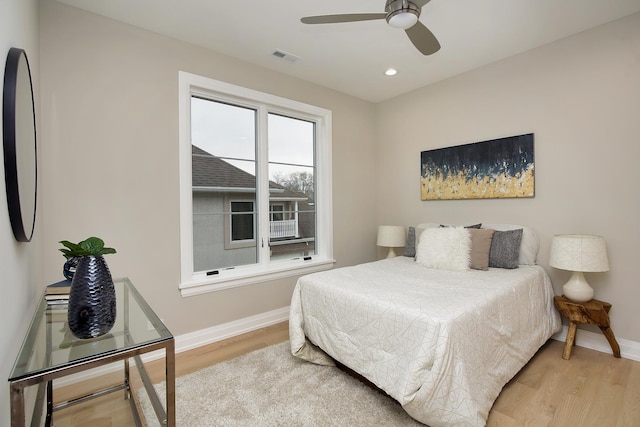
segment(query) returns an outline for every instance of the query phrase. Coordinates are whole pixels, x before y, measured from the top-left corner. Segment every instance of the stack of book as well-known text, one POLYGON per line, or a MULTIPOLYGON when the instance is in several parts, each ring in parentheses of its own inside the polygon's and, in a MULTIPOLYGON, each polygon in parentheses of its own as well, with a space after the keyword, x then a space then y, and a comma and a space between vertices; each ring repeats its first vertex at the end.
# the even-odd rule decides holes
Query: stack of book
POLYGON ((45 311, 47 323, 63 323, 67 322, 68 310, 68 306, 65 304, 50 304, 45 311))
POLYGON ((57 282, 47 286, 45 294, 45 298, 48 305, 64 305, 68 304, 71 284, 71 280, 62 280, 64 281, 57 282))

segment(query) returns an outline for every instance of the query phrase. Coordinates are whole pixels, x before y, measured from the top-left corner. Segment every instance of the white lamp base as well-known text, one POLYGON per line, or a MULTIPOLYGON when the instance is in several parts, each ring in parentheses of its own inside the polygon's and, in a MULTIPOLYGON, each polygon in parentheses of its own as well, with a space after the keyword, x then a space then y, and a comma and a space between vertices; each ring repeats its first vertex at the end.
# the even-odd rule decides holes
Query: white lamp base
POLYGON ((386 258, 393 258, 397 256, 397 254, 395 252, 393 247, 390 247, 386 258))
POLYGON ((563 287, 564 295, 570 300, 576 302, 586 302, 592 300, 595 292, 586 281, 583 272, 573 272, 571 277, 567 283, 563 287))

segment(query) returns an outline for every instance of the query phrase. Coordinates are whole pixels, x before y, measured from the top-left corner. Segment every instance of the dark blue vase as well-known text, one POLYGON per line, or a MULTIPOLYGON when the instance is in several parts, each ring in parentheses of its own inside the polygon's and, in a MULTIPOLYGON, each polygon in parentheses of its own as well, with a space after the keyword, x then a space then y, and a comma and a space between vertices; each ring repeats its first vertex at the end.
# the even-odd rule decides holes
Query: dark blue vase
POLYGON ((71 285, 68 308, 68 326, 75 337, 83 339, 94 338, 108 333, 114 325, 116 317, 116 298, 114 284, 107 264, 102 256, 81 256, 78 261, 71 285))

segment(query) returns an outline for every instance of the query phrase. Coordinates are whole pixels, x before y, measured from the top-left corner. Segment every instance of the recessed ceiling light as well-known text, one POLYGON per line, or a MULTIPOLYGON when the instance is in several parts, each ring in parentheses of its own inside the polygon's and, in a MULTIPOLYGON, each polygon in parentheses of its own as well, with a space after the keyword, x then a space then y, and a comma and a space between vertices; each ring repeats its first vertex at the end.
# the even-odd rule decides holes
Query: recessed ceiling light
POLYGON ((396 75, 397 74, 397 70, 393 68, 390 68, 385 71, 385 75, 390 76, 396 75))

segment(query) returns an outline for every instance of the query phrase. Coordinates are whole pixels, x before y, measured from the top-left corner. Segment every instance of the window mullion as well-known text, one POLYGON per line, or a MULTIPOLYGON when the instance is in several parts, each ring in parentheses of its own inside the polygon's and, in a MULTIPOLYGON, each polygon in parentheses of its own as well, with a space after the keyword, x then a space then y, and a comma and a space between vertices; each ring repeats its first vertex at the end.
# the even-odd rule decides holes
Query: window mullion
POLYGON ((267 123, 268 111, 263 105, 257 109, 256 138, 256 188, 257 192, 256 203, 258 233, 260 238, 258 243, 259 259, 260 264, 267 264, 270 258, 269 243, 270 232, 269 215, 269 190, 268 167, 268 127, 267 123))

